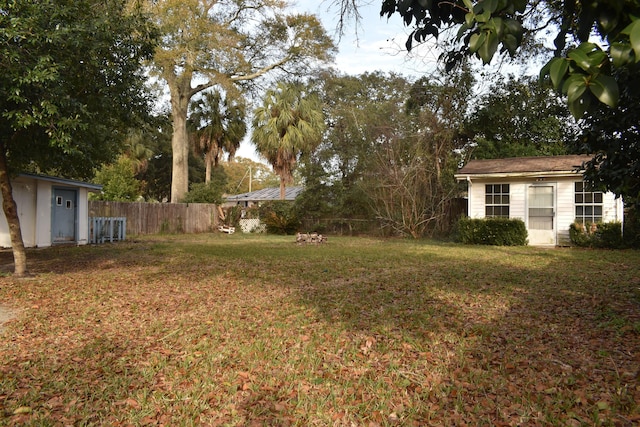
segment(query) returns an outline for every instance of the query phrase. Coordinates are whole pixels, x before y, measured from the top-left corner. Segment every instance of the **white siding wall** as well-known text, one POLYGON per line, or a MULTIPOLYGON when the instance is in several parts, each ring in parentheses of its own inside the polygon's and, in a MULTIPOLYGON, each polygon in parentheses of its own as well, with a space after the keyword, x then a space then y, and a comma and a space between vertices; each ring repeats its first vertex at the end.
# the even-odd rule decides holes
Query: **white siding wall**
MULTIPOLYGON (((510 218, 515 219, 520 219, 526 222, 526 204, 527 184, 520 182, 510 182, 510 218)), ((503 181, 506 183, 507 181, 503 181)))
MULTIPOLYGON (((24 244, 28 247, 34 246, 36 239, 36 221, 35 216, 36 190, 36 184, 35 180, 18 180, 12 182, 13 194, 18 210, 18 214, 21 226, 21 231, 24 244)), ((3 213, 0 217, 0 246, 5 247, 11 247, 11 242, 8 224, 3 213)))
POLYGON ((51 246, 51 242, 52 200, 52 183, 50 182, 39 180, 38 183, 38 193, 36 208, 37 219, 36 222, 37 235, 36 246, 41 247, 46 247, 51 246))
POLYGON ((577 180, 573 179, 566 179, 564 180, 558 179, 557 185, 556 208, 557 241, 558 245, 570 245, 569 228, 575 219, 575 210, 574 197, 575 191, 574 184, 577 180))
MULTIPOLYGON (((12 183, 14 198, 17 204, 23 240, 26 247, 46 247, 51 246, 52 197, 54 185, 61 187, 49 181, 23 177, 18 177, 12 183)), ((78 217, 77 244, 87 244, 89 240, 88 235, 89 231, 88 218, 88 188, 68 187, 78 190, 78 217)), ((8 226, 3 211, 0 215, 0 247, 9 248, 11 244, 8 226)))
MULTIPOLYGON (((537 181, 530 179, 485 179, 481 180, 475 180, 469 183, 468 198, 468 215, 472 218, 485 218, 485 184, 510 183, 510 218, 519 218, 526 222, 527 216, 527 202, 526 197, 529 185, 535 184, 537 181)), ((543 182, 556 184, 556 216, 557 244, 566 245, 570 244, 569 229, 575 218, 574 184, 578 179, 571 177, 549 177, 543 182)), ((616 199, 614 193, 605 193, 603 200, 603 222, 623 221, 623 205, 622 200, 616 199)))
POLYGON ((78 195, 78 219, 77 242, 78 245, 83 245, 89 243, 89 231, 88 208, 88 190, 85 188, 79 188, 78 195))

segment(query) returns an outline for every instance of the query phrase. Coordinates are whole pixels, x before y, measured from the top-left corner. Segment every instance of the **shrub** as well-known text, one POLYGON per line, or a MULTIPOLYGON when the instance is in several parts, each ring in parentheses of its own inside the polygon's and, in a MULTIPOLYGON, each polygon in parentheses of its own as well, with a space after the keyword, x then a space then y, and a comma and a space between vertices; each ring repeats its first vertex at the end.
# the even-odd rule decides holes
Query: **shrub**
POLYGON ((623 240, 626 247, 635 248, 640 248, 640 215, 636 206, 631 206, 625 210, 625 215, 623 236, 623 240))
POLYGON ((188 193, 186 193, 182 201, 184 203, 209 203, 218 204, 222 203, 222 187, 215 183, 194 183, 190 185, 190 189, 188 193))
POLYGON ((496 218, 475 219, 466 217, 460 219, 457 223, 454 230, 454 236, 457 241, 467 244, 477 244, 507 246, 519 246, 527 244, 527 231, 524 222, 520 219, 496 218))
POLYGON ((570 238, 572 243, 577 246, 584 247, 611 248, 620 248, 624 246, 622 231, 622 226, 620 222, 598 223, 587 223, 585 224, 576 222, 570 225, 570 238))
POLYGON ((300 228, 300 220, 294 211, 293 206, 290 202, 282 201, 276 201, 272 202, 266 203, 259 208, 261 221, 266 225, 266 232, 274 234, 294 234, 300 228))

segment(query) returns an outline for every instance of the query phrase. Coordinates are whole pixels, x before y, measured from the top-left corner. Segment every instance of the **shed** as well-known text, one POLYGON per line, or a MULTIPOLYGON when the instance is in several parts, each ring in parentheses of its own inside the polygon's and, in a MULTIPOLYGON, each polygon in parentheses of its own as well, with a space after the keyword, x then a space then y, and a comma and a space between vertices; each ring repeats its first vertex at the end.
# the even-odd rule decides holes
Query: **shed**
POLYGON ((612 193, 592 192, 583 181, 582 172, 582 164, 592 158, 587 155, 564 155, 566 156, 527 157, 481 160, 472 160, 459 170, 455 176, 458 181, 466 181, 468 185, 468 216, 472 218, 502 217, 523 219, 528 232, 529 245, 570 245, 569 230, 570 226, 574 221, 586 223, 623 221, 623 202, 612 193))
MULTIPOLYGON (((102 186, 78 181, 41 175, 21 174, 12 180, 13 196, 16 201, 23 240, 26 247, 47 247, 55 244, 70 243, 82 245, 88 243, 89 226, 88 211, 88 193, 102 190, 102 186)), ((0 216, 0 247, 12 247, 8 226, 4 212, 0 216)))

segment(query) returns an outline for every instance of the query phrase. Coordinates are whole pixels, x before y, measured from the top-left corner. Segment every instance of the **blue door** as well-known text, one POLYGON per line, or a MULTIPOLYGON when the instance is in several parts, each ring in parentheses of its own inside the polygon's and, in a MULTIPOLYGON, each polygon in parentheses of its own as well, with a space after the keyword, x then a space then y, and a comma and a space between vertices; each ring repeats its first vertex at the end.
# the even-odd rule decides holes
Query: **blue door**
POLYGON ((69 243, 76 242, 77 220, 78 190, 72 189, 54 188, 52 227, 52 243, 69 243))

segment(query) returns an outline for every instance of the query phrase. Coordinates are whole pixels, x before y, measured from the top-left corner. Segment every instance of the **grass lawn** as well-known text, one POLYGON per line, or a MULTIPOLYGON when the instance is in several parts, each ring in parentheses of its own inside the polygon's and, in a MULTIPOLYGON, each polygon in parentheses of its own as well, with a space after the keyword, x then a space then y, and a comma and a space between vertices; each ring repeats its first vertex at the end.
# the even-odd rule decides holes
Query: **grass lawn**
MULTIPOLYGON (((631 426, 640 424, 640 251, 477 247, 423 241, 332 238, 322 246, 296 246, 293 237, 206 234, 182 236, 154 236, 114 245, 53 248, 28 252, 34 278, 18 280, 5 273, 0 279, 0 302, 20 311, 0 334, 0 425, 39 425, 410 426, 517 426, 631 426)), ((13 261, 10 252, 1 252, 0 266, 13 261)))

